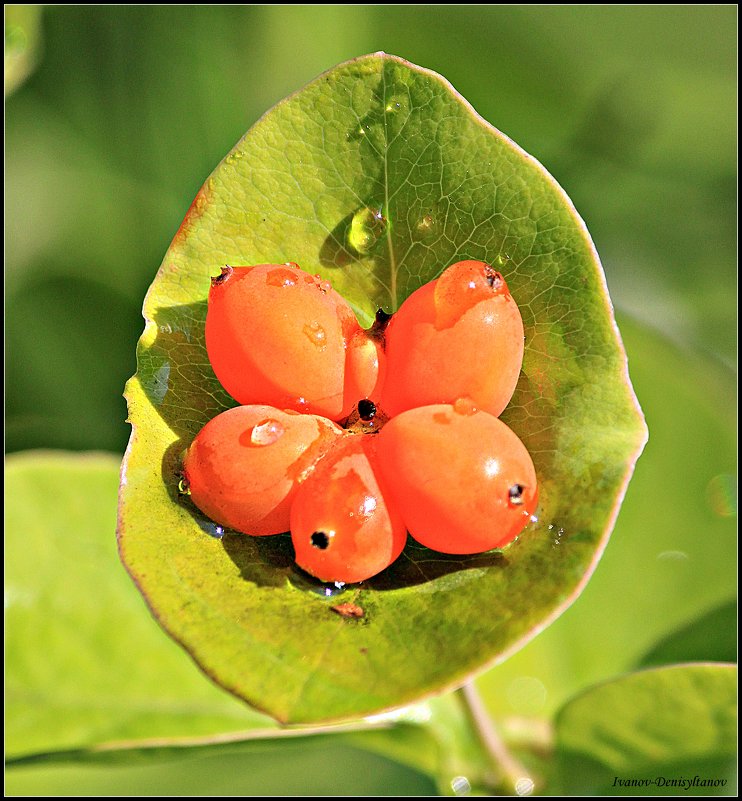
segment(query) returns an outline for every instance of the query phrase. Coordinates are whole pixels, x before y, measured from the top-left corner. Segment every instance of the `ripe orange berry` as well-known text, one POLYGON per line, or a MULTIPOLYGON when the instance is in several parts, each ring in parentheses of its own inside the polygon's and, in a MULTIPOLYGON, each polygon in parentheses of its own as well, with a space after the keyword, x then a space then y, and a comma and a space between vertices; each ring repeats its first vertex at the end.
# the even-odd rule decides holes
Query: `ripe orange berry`
POLYGON ((283 411, 265 405, 238 406, 220 414, 204 426, 186 452, 183 462, 182 472, 192 501, 208 518, 219 524, 247 534, 259 536, 281 533, 289 530, 291 503, 297 489, 323 454, 336 440, 344 435, 342 429, 322 417, 283 411))
POLYGON ((406 530, 397 510, 387 502, 388 491, 378 473, 375 436, 351 435, 334 445, 299 489, 293 501, 291 513, 291 533, 298 565, 319 580, 351 583, 365 580, 385 569, 402 553, 406 540, 406 530))
POLYGON ((386 374, 386 358, 381 343, 362 329, 353 335, 348 345, 346 365, 344 394, 345 404, 343 411, 343 419, 349 415, 359 400, 366 399, 372 400, 375 404, 380 404, 381 392, 386 374))
POLYGON ((526 448, 514 432, 500 420, 487 412, 477 411, 469 401, 458 401, 453 405, 430 405, 406 411, 392 418, 378 434, 378 466, 388 485, 392 500, 400 512, 410 534, 423 545, 443 553, 472 554, 506 546, 521 532, 535 510, 538 498, 537 480, 534 467, 526 448))
POLYGON ((365 374, 355 378, 352 372, 359 370, 354 359, 350 375, 346 376, 346 349, 356 336, 363 333, 350 306, 327 282, 306 273, 293 264, 267 264, 251 267, 226 267, 220 276, 212 280, 206 322, 206 347, 212 367, 221 384, 241 404, 263 403, 339 420, 346 416, 358 398, 345 398, 346 379, 353 391, 371 391, 376 382, 373 366, 363 363, 365 374))
POLYGON ((438 403, 452 403, 459 397, 469 397, 481 409, 498 417, 512 397, 521 370, 524 348, 524 334, 522 318, 502 276, 484 262, 463 261, 450 266, 438 279, 428 283, 409 296, 392 318, 386 331, 387 379, 382 390, 381 407, 391 417, 407 409, 438 403))

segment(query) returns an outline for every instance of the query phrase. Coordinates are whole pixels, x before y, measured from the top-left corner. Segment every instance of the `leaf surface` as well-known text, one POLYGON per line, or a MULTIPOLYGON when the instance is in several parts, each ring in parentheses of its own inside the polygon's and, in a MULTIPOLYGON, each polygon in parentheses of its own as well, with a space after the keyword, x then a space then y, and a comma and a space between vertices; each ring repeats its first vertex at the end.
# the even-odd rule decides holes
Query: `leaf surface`
POLYGON ((126 390, 133 433, 124 463, 118 527, 122 558, 162 624, 222 686, 283 722, 304 722, 343 719, 399 706, 460 684, 526 642, 571 602, 584 584, 603 549, 646 432, 630 383, 600 264, 583 222, 562 190, 538 163, 479 117, 442 77, 383 53, 339 65, 269 111, 234 148, 204 184, 173 241, 145 301, 146 328, 138 347, 138 370, 126 390), (380 305, 392 312, 408 294, 464 257, 497 263, 522 311, 526 333, 526 353, 518 389, 503 417, 528 446, 539 475, 541 498, 538 519, 507 551, 464 558, 443 556, 411 544, 397 563, 378 577, 345 591, 342 598, 364 608, 363 620, 343 619, 330 610, 337 601, 298 574, 288 537, 252 538, 227 532, 223 537, 176 493, 179 455, 208 420, 233 404, 209 368, 203 337, 209 279, 224 265, 293 262, 332 281, 367 325, 380 305))
POLYGON ((725 795, 734 794, 733 778, 737 737, 737 666, 704 663, 695 663, 640 671, 592 688, 569 702, 556 717, 556 755, 564 791, 570 794, 627 795, 725 795), (688 786, 676 783, 683 779, 689 780, 688 786))
POLYGON ((33 451, 7 457, 5 491, 6 755, 9 759, 40 752, 98 746, 115 741, 127 741, 130 746, 158 737, 195 737, 256 728, 275 730, 271 721, 247 708, 206 681, 147 615, 144 605, 117 558, 114 538, 120 458, 110 454, 77 454, 33 451))

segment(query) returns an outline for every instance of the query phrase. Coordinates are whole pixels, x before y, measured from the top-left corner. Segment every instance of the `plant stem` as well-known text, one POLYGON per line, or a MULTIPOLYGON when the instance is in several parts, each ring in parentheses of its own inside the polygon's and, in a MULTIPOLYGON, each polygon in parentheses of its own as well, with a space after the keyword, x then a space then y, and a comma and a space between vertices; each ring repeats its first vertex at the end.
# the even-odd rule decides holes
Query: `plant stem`
POLYGON ((482 744, 490 758, 499 776, 498 786, 508 795, 529 795, 533 792, 534 782, 528 771, 513 755, 508 749, 500 735, 494 722, 490 716, 472 680, 457 691, 461 698, 482 744))

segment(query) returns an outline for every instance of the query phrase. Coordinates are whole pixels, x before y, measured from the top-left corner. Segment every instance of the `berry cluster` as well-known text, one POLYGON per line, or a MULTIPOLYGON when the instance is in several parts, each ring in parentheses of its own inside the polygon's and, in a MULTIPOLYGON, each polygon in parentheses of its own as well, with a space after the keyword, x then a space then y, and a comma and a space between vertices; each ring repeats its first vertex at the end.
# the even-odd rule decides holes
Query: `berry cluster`
POLYGON ((469 554, 506 546, 521 532, 535 510, 538 494, 535 470, 524 444, 498 417, 512 397, 522 364, 524 340, 521 316, 501 275, 483 262, 462 260, 413 293, 391 317, 380 311, 372 328, 362 329, 349 305, 327 282, 304 272, 295 264, 227 267, 211 282, 206 323, 206 347, 213 370, 225 389, 241 404, 215 417, 200 431, 184 456, 182 474, 192 500, 203 513, 221 525, 258 537, 290 531, 298 565, 322 581, 359 582, 384 570, 402 553, 408 532, 421 544, 444 553, 469 554))

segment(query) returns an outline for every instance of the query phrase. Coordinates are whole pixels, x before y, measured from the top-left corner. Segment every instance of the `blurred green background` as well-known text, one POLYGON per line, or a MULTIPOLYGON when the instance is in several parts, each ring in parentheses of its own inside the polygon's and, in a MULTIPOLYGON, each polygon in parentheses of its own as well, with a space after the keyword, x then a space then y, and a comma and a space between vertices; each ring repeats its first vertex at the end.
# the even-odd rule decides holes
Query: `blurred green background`
MULTIPOLYGON (((381 49, 442 73, 479 113, 542 162, 563 186, 586 221, 600 254, 629 355, 630 370, 651 434, 606 556, 582 598, 533 645, 482 680, 485 689, 526 677, 519 700, 487 692, 492 712, 550 712, 584 684, 632 667, 658 638, 733 598, 735 584, 736 460, 736 6, 342 6, 5 6, 6 452, 46 448, 123 452, 129 436, 122 386, 135 369, 135 345, 143 329, 141 301, 179 224, 202 182, 247 129, 273 104, 337 62, 381 49), (632 602, 606 626, 605 612, 619 605, 630 585, 632 602)), ((234 767, 236 793, 274 793, 426 794, 434 791, 429 778, 377 756, 296 743, 234 767), (346 784, 324 781, 343 767, 346 784), (301 772, 309 792, 296 789, 295 772, 301 772)), ((7 789, 16 793, 112 792, 179 793, 189 786, 181 765, 128 769, 128 780, 102 767, 35 767, 15 770, 7 789)), ((188 770, 203 777, 227 768, 205 764, 188 770)), ((705 644, 712 659, 714 631, 705 644)))

